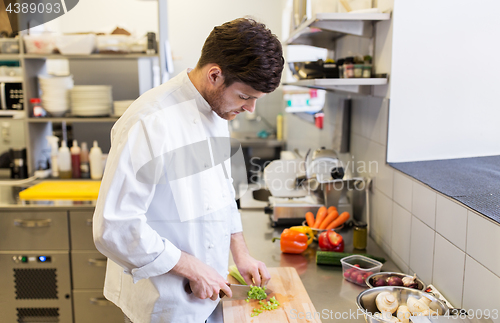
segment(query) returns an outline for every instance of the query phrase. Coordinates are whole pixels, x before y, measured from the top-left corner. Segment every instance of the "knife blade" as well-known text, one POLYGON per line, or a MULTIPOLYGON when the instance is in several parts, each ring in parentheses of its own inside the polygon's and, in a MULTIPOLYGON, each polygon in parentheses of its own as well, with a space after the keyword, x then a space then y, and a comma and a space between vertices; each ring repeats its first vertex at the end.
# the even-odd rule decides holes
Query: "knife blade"
MULTIPOLYGON (((232 293, 232 297, 227 299, 230 300, 236 300, 247 299, 248 297, 248 293, 251 289, 251 287, 247 285, 229 284, 229 286, 231 289, 232 293)), ((266 288, 264 292, 268 295, 272 293, 272 290, 270 290, 266 288)))

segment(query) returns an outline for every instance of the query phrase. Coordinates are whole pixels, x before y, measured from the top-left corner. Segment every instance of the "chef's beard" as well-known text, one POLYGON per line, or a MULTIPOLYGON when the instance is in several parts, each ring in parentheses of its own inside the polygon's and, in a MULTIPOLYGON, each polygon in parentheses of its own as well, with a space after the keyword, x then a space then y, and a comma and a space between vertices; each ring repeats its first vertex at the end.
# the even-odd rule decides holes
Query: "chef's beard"
POLYGON ((232 110, 224 111, 224 107, 228 106, 227 102, 224 98, 224 95, 226 88, 225 86, 221 86, 221 87, 207 94, 206 100, 209 104, 213 111, 220 117, 226 120, 230 120, 235 119, 236 115, 232 113, 232 110))

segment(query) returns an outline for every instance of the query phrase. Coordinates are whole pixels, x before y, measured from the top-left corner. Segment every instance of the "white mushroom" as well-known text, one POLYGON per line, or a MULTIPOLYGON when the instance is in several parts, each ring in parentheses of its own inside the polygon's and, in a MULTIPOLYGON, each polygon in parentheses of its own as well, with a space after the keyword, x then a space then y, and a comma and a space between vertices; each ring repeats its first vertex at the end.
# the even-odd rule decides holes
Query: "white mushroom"
POLYGON ((410 318, 411 314, 407 306, 405 305, 400 305, 397 310, 397 318, 403 323, 408 323, 410 318))
POLYGON ((431 302, 432 301, 428 298, 424 296, 422 296, 419 301, 420 301, 426 305, 429 306, 431 302))
MULTIPOLYGON (((429 306, 428 306, 426 301, 418 300, 414 297, 408 297, 407 301, 407 305, 409 310, 413 315, 417 315, 417 313, 421 313, 427 310, 428 311, 429 310, 429 306)), ((430 299, 429 302, 430 304, 430 299)))
POLYGON ((392 313, 387 311, 382 311, 382 313, 376 313, 375 312, 374 317, 387 321, 395 323, 399 323, 401 321, 396 317, 392 316, 392 313))
POLYGON ((397 309, 399 305, 399 303, 395 296, 392 293, 388 292, 382 292, 377 295, 375 302, 376 302, 376 304, 377 308, 382 312, 386 311, 392 313, 396 312, 397 309))

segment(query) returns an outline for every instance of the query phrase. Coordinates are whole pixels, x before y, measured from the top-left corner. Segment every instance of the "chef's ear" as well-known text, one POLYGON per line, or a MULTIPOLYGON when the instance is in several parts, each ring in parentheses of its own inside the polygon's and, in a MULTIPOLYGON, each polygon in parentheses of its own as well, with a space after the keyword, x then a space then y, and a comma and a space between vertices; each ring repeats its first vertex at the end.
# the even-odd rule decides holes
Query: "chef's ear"
POLYGON ((223 84, 224 84, 224 77, 223 77, 221 68, 217 65, 214 64, 214 65, 210 67, 207 74, 208 80, 209 83, 213 86, 217 87, 223 84))

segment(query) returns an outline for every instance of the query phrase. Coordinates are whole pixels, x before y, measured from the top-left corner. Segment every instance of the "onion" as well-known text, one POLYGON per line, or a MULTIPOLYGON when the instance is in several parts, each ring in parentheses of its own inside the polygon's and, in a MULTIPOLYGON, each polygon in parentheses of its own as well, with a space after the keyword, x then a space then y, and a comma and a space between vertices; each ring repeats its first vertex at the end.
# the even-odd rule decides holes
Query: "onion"
POLYGON ((387 284, 386 280, 383 278, 377 278, 379 279, 374 279, 373 286, 375 287, 386 286, 387 284))
POLYGON ((403 282, 401 278, 397 276, 392 276, 387 279, 387 285, 392 286, 404 286, 403 282))

